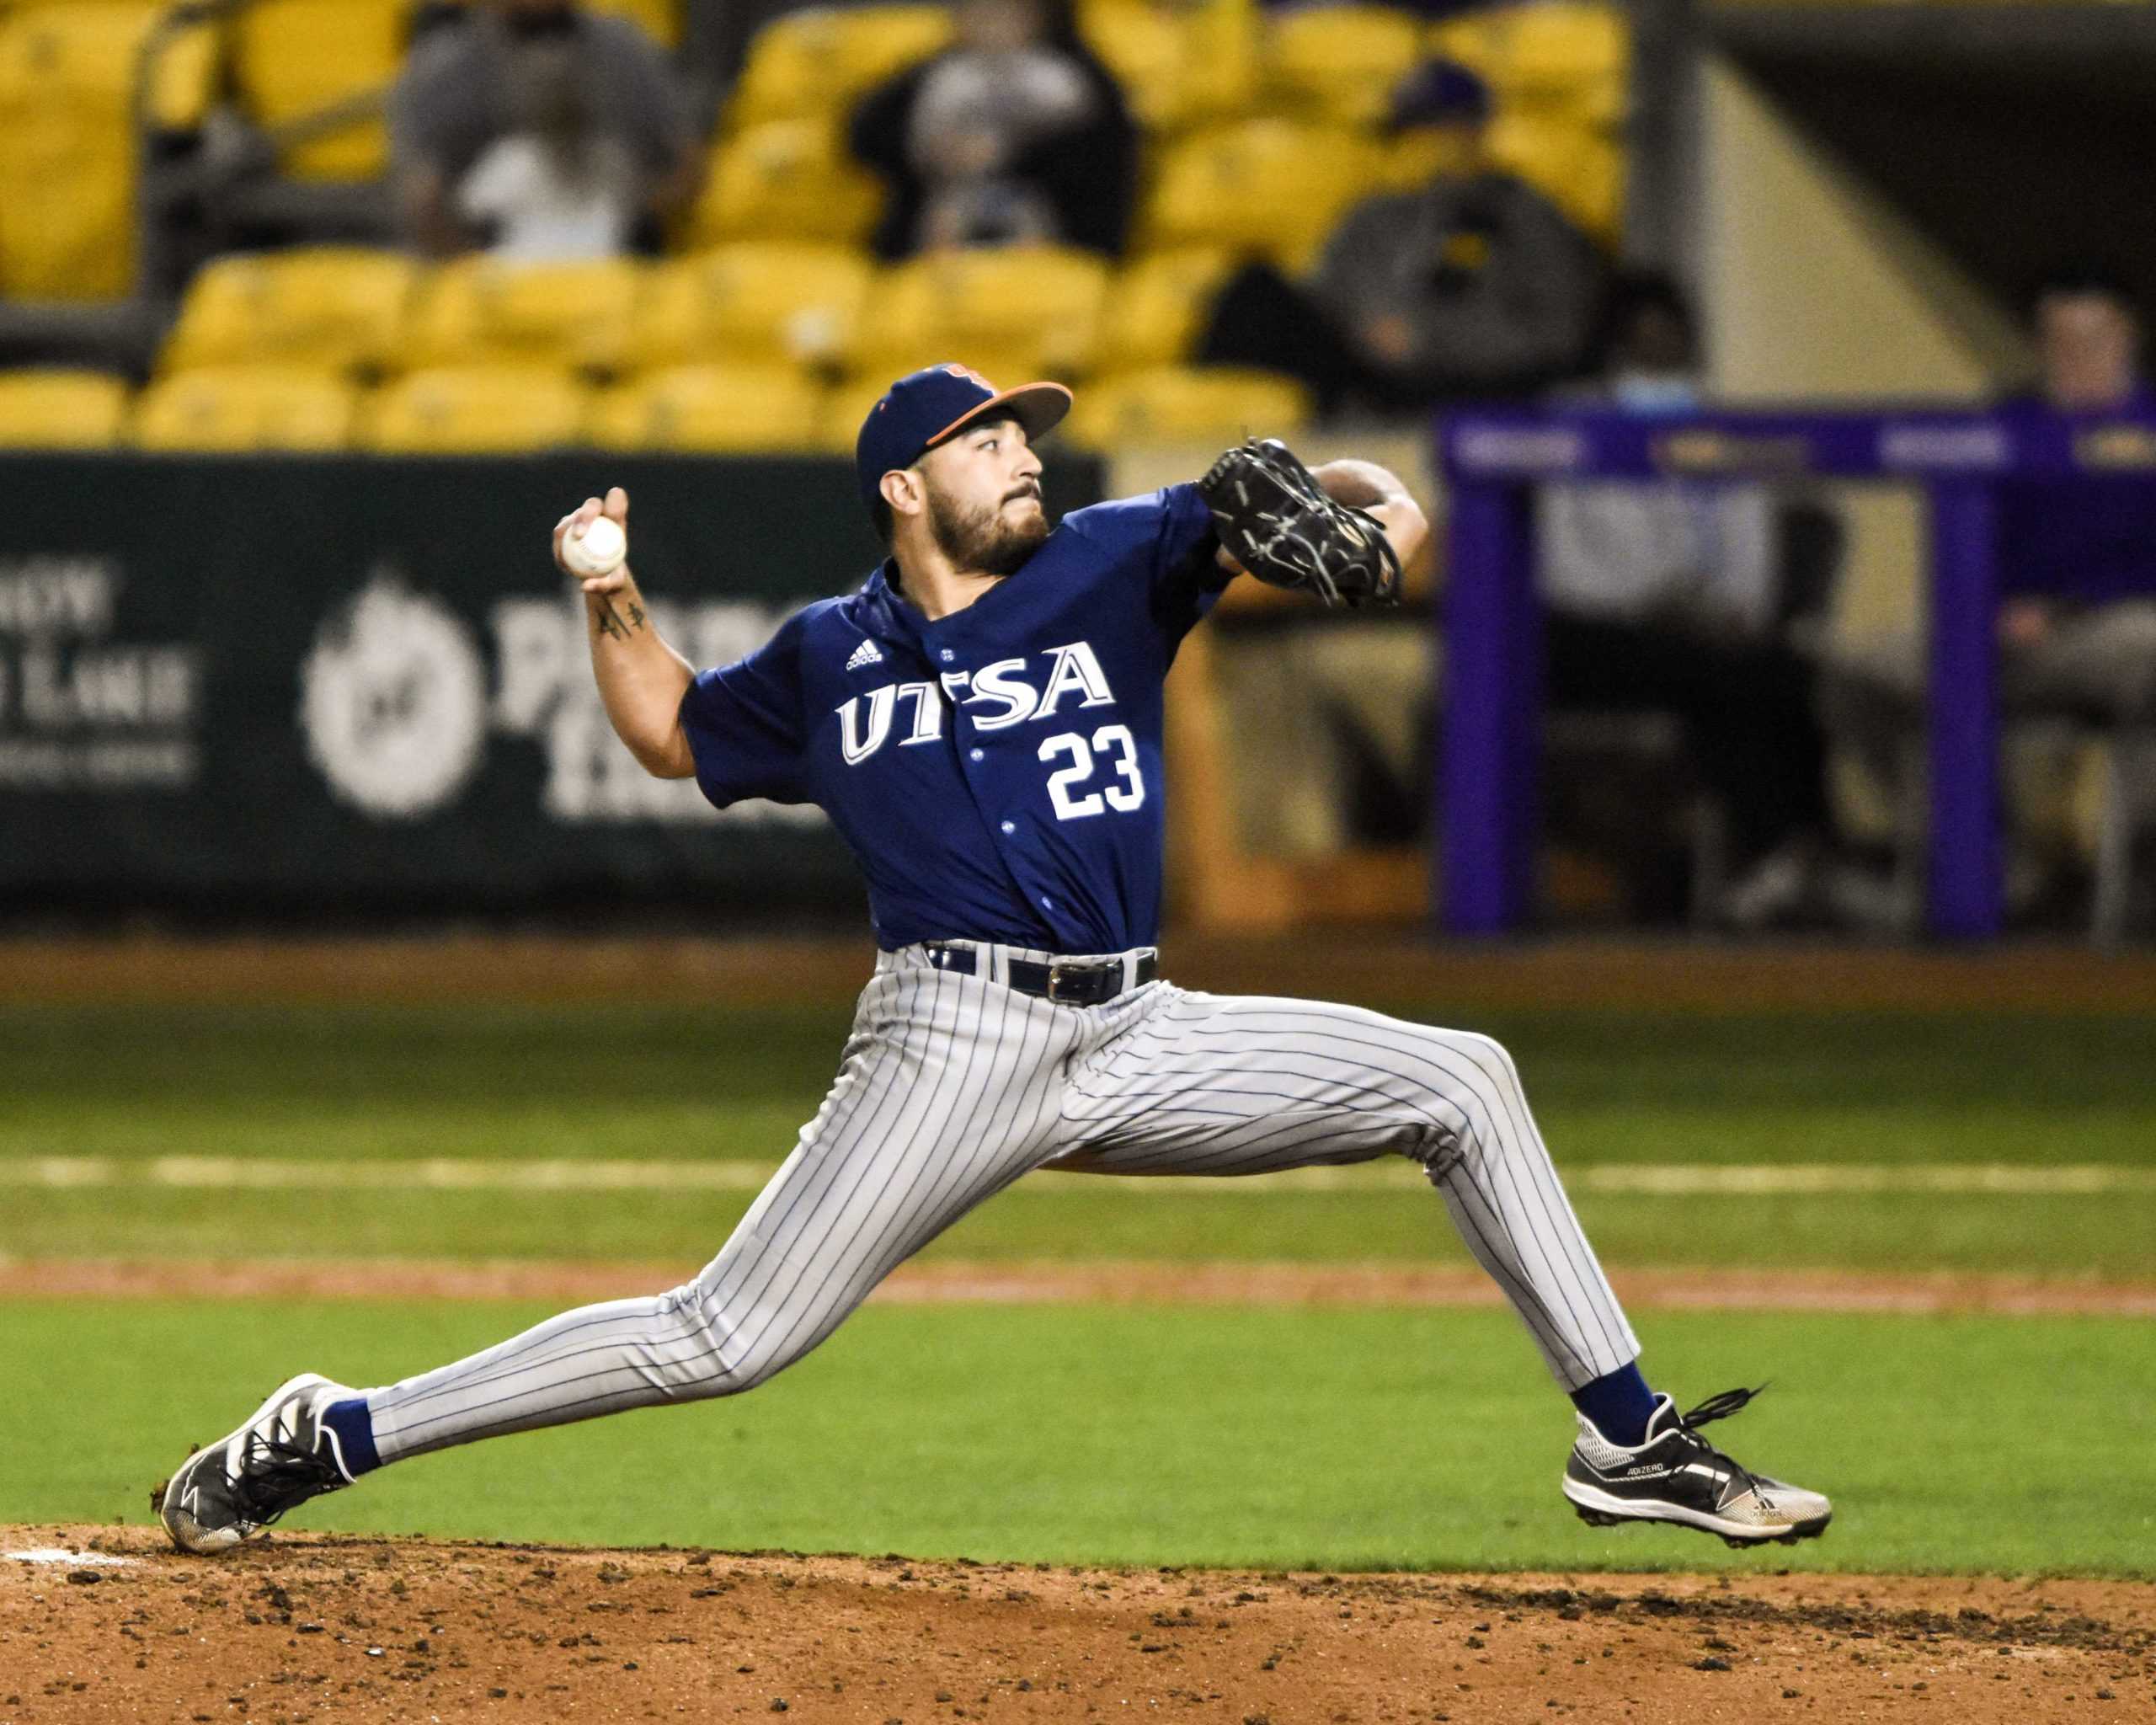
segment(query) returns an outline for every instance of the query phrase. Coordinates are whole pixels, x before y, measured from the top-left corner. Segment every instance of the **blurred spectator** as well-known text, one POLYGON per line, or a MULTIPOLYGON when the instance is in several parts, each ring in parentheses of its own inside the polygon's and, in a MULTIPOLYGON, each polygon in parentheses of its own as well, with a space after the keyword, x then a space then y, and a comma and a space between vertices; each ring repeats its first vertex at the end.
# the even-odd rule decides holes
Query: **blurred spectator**
MULTIPOLYGON (((1759 484, 1673 479, 1547 485, 1536 498, 1540 589, 1546 606, 1547 700, 1557 710, 1674 713, 1683 723, 1689 755, 1728 820, 1731 859, 1739 873, 1715 912, 1732 926, 1758 927, 1812 911, 1823 888, 1828 825, 1823 736, 1815 710, 1813 664, 1783 632, 1781 536, 1775 499, 1759 484)), ((1620 280, 1609 300, 1602 382, 1590 397, 1637 414, 1685 413, 1701 405, 1695 324, 1683 292, 1668 279, 1642 274, 1620 280)))
MULTIPOLYGON (((2002 484, 1998 502, 1999 701, 2010 721, 2006 779, 2020 834, 2009 884, 2020 905, 2044 895, 2062 855, 2047 854, 2036 829, 2067 825, 2065 816, 2042 805, 2056 800, 2086 728, 2156 724, 2156 478, 2144 471, 2002 484)), ((2032 310, 2041 371, 2034 389, 2000 403, 2001 416, 2016 426, 2131 414, 2156 417, 2156 399, 2141 375, 2142 331, 2131 292, 2100 271, 2077 269, 2057 273, 2039 289, 2032 310)), ((1850 646, 1836 655, 1825 690, 1828 724, 1848 741, 1889 798, 1904 803, 1919 781, 1915 756, 1924 732, 1927 649, 1919 634, 1907 633, 1850 646)))
POLYGON ((635 159, 626 140, 598 128, 576 61, 571 53, 534 52, 516 93, 527 109, 515 129, 488 146, 454 189, 456 211, 468 230, 487 236, 485 248, 498 257, 517 260, 555 261, 611 257, 630 249, 640 211, 639 179, 635 159))
MULTIPOLYGON (((1435 550, 1428 542, 1405 569, 1401 607, 1326 611, 1298 595, 1246 579, 1231 584, 1214 614, 1206 648, 1228 734, 1244 745, 1228 750, 1228 783, 1238 845, 1251 854, 1283 860, 1307 860, 1359 848, 1427 842, 1432 773, 1433 702, 1442 670, 1442 650, 1431 622, 1435 550)), ((1362 430, 1351 434, 1355 455, 1396 467, 1420 499, 1432 496, 1428 435, 1418 428, 1390 435, 1362 430)), ((1315 465, 1336 452, 1322 433, 1296 440, 1298 452, 1315 465)))
POLYGON ((488 243, 507 256, 560 258, 600 256, 630 247, 656 250, 664 223, 692 201, 702 175, 702 148, 663 51, 632 21, 586 12, 568 0, 488 0, 461 21, 436 27, 418 40, 390 99, 394 170, 407 233, 422 252, 441 257, 488 243))
MULTIPOLYGON (((2047 486, 2030 483, 2003 487, 1999 517, 2004 691, 2009 708, 2054 710, 2107 723, 2156 718, 2156 483, 2143 474, 2089 475, 2047 486)), ((2156 401, 2140 375, 2142 333, 2131 296, 2117 283, 2092 272, 2079 271, 2048 282, 2037 297, 2036 319, 2042 372, 2038 392, 2004 403, 2002 411, 2018 422, 2046 417, 2156 414, 2156 401)))
POLYGON ((1137 134, 1114 79, 1077 35, 1069 0, 963 0, 955 8, 953 45, 868 93, 854 113, 849 136, 853 152, 888 181, 889 194, 873 246, 888 260, 941 247, 1050 240, 1118 256, 1125 242, 1134 199, 1137 134))
POLYGON ((1410 412, 1445 398, 1533 393, 1577 372, 1586 357, 1603 290, 1603 264, 1595 244, 1532 185, 1492 163, 1486 149, 1492 93, 1480 77, 1454 63, 1433 59, 1410 74, 1394 93, 1390 128, 1433 166, 1430 179, 1417 190, 1376 195, 1352 208, 1333 234, 1306 290, 1261 264, 1244 270, 1220 292, 1199 356, 1209 362, 1260 366, 1294 374, 1307 382, 1328 414, 1353 403, 1383 412, 1410 412))

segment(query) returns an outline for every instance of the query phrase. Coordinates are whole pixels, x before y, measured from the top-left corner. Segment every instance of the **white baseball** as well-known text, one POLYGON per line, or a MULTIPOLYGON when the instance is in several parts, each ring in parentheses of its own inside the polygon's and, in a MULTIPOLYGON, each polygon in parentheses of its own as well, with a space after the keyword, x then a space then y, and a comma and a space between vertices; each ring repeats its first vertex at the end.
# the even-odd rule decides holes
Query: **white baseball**
POLYGON ((562 558, 570 570, 579 577, 590 578, 606 575, 619 567, 625 559, 627 547, 626 530, 611 517, 600 515, 589 522, 580 533, 574 531, 564 537, 562 558))

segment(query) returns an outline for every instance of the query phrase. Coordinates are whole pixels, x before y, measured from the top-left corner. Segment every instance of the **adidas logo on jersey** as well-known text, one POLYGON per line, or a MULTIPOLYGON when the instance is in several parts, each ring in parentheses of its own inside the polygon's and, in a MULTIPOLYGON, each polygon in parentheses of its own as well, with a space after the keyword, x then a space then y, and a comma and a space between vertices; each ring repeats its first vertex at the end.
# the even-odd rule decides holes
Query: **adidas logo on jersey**
POLYGON ((846 662, 845 669, 849 671, 883 662, 883 656, 873 639, 865 639, 846 662))

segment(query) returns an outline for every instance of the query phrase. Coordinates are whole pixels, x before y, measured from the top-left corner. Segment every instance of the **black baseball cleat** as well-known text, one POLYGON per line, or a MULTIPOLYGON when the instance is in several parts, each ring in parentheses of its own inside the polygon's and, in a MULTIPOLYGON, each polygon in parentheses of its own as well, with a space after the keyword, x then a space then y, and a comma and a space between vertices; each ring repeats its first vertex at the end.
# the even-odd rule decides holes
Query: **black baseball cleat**
POLYGON ((1562 1481, 1562 1489, 1582 1519, 1598 1527, 1638 1521, 1668 1522, 1718 1535, 1736 1548, 1774 1541, 1789 1544, 1822 1534, 1832 1516, 1832 1503, 1822 1495, 1752 1472, 1699 1436, 1697 1428, 1738 1412, 1759 1391, 1738 1388, 1716 1396, 1681 1416, 1669 1397, 1659 1396, 1643 1443, 1631 1449, 1609 1442, 1584 1414, 1562 1481))
POLYGON ((239 1429, 218 1443, 191 1454, 165 1485, 152 1492, 152 1505, 173 1541, 182 1551, 205 1555, 227 1550, 259 1531, 291 1509, 317 1496, 352 1484, 336 1433, 321 1419, 329 1405, 355 1392, 311 1373, 293 1378, 276 1389, 239 1429))

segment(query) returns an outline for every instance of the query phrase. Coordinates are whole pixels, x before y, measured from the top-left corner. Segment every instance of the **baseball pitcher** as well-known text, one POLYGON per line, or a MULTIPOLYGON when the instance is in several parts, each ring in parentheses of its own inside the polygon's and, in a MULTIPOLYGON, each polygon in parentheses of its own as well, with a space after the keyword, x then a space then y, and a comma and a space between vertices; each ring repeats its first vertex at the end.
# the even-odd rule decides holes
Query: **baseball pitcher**
MULTIPOLYGON (((1112 1175, 1244 1175, 1404 1155, 1426 1171, 1468 1246, 1524 1320, 1578 1420, 1561 1490, 1589 1523, 1668 1521, 1744 1544, 1817 1535, 1832 1514, 1826 1498, 1748 1471, 1700 1434, 1753 1393, 1732 1390, 1683 1413, 1641 1376, 1637 1342, 1564 1194, 1506 1049, 1488 1038, 1292 998, 1213 996, 1165 980, 1155 943, 1161 896, 1163 681, 1179 643, 1238 574, 1309 591, 1327 604, 1389 603, 1428 526, 1396 478, 1368 462, 1335 462, 1312 474, 1273 441, 1231 450, 1201 480, 1046 519, 1036 445, 1068 411, 1070 391, 1049 382, 1001 392, 965 367, 946 364, 899 379, 867 414, 857 444, 861 497, 892 553, 855 592, 807 606, 740 662, 696 672, 658 636, 626 564, 581 579, 597 686, 622 742, 656 776, 694 778, 717 806, 758 797, 822 808, 866 874, 878 951, 829 1096, 717 1258, 679 1288, 568 1312, 475 1356, 371 1390, 302 1375, 280 1386, 236 1431, 184 1461, 158 1500, 171 1538, 189 1552, 226 1550, 310 1498, 430 1450, 635 1407, 746 1392, 814 1349, 899 1265, 984 1200, 1040 1167, 1112 1175)), ((618 488, 557 524, 554 555, 572 571, 587 527, 618 558, 629 500, 618 488)))

